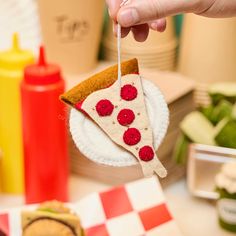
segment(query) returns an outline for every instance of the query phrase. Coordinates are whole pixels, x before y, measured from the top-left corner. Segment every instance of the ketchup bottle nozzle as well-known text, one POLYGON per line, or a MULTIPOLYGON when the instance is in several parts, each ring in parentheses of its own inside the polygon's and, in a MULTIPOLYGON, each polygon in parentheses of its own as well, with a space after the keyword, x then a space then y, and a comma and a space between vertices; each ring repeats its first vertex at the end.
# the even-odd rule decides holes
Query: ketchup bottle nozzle
POLYGON ((25 82, 29 84, 40 85, 44 85, 53 84, 58 82, 62 80, 60 69, 58 65, 47 62, 45 54, 45 48, 42 46, 40 46, 39 49, 38 61, 34 64, 27 66, 24 71, 24 78, 25 82))
POLYGON ((47 65, 45 57, 45 51, 43 46, 40 46, 39 52, 38 65, 41 66, 46 66, 47 65))

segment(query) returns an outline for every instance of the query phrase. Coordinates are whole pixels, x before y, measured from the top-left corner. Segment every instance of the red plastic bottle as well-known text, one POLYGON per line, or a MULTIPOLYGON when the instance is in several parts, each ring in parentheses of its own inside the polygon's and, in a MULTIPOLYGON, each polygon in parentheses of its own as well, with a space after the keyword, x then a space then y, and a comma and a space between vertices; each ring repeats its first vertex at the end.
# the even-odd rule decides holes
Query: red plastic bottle
POLYGON ((24 148, 25 180, 26 203, 34 203, 56 199, 60 201, 68 201, 67 191, 68 177, 68 153, 67 146, 66 123, 66 108, 64 104, 59 101, 59 95, 63 93, 65 88, 65 83, 61 76, 60 69, 57 65, 48 64, 45 60, 43 48, 41 46, 40 51, 38 64, 31 65, 25 68, 24 75, 24 79, 21 85, 22 107, 23 135, 24 148))

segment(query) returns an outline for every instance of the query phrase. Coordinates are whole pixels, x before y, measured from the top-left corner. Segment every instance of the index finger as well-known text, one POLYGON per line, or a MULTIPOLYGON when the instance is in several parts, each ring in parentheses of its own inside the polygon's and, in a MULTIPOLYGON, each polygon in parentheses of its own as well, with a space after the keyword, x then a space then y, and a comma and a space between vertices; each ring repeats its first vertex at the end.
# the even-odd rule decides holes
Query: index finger
POLYGON ((121 3, 122 5, 123 0, 106 0, 107 6, 108 4, 108 9, 110 17, 115 21, 117 21, 117 14, 120 8, 121 3))

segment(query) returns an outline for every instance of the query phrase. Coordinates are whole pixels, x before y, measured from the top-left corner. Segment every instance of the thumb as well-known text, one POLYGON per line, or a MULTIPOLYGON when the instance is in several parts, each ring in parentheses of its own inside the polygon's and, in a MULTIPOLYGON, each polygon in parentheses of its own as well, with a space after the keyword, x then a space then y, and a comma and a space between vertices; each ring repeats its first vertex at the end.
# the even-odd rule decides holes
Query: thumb
POLYGON ((121 7, 118 13, 118 17, 117 18, 119 23, 124 27, 130 27, 134 25, 141 24, 171 15, 188 12, 193 12, 198 11, 199 5, 200 0, 193 0, 189 1, 183 0, 128 0, 125 5, 121 7))

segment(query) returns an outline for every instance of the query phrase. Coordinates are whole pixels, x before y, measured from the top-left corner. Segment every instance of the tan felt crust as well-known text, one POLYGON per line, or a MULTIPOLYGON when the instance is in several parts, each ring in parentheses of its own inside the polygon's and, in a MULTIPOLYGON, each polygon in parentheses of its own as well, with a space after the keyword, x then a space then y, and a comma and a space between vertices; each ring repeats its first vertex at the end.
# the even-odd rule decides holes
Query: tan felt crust
MULTIPOLYGON (((70 105, 73 106, 79 102, 83 101, 84 99, 92 93, 98 90, 106 88, 112 85, 117 79, 118 69, 118 67, 119 66, 115 65, 87 79, 76 86, 67 92, 61 95, 60 98, 61 100, 70 105)), ((122 75, 125 75, 135 73, 139 73, 138 63, 137 59, 133 59, 124 62, 123 61, 121 65, 122 75)))

